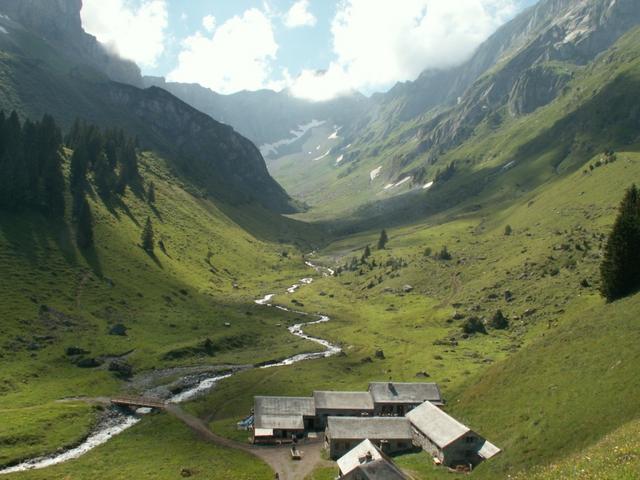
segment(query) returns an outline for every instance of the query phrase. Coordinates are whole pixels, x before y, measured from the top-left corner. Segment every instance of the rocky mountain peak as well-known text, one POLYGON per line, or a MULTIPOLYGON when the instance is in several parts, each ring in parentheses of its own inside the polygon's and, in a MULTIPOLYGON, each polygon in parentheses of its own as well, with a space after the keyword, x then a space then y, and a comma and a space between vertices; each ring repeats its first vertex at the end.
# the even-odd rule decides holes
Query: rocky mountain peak
POLYGON ((58 48, 68 53, 70 57, 92 66, 103 72, 113 80, 138 86, 142 84, 140 70, 134 62, 121 58, 109 51, 92 36, 86 33, 83 29, 80 13, 82 9, 82 0, 0 0, 0 13, 5 14, 31 32, 36 34, 58 48))

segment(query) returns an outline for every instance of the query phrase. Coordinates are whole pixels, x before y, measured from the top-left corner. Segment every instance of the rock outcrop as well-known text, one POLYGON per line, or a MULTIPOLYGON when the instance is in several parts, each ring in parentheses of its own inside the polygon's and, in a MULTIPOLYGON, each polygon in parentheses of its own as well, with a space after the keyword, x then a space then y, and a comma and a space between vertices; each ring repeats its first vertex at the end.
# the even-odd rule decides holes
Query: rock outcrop
POLYGON ((107 75, 112 80, 142 87, 142 81, 140 69, 134 62, 123 59, 110 52, 92 36, 83 31, 80 13, 82 8, 82 0, 0 0, 0 12, 6 15, 26 29, 46 40, 53 46, 65 52, 69 57, 92 66, 107 75))

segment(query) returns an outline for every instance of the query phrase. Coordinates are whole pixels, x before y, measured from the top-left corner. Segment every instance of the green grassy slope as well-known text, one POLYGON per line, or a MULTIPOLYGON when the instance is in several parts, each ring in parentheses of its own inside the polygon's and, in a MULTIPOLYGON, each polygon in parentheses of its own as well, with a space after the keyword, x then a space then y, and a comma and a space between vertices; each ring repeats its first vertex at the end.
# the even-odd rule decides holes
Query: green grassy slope
MULTIPOLYGON (((640 395, 640 384, 637 380, 639 295, 609 306, 596 294, 603 236, 611 224, 624 187, 640 177, 640 154, 618 151, 618 161, 584 173, 581 169, 555 182, 547 182, 509 206, 487 207, 474 212, 451 211, 410 226, 389 230, 389 249, 372 253, 377 265, 386 265, 387 258, 403 259, 401 268, 360 266, 360 270, 317 282, 295 294, 295 298, 311 310, 331 313, 332 322, 307 328, 309 332, 340 343, 346 354, 326 360, 309 362, 277 370, 246 372, 222 383, 217 391, 190 406, 193 412, 211 420, 213 430, 241 439, 233 430, 234 422, 250 410, 253 394, 309 395, 314 389, 364 389, 369 381, 390 379, 412 381, 423 379, 425 374, 442 386, 450 411, 505 450, 499 457, 481 466, 472 475, 478 478, 504 478, 518 474, 527 479, 528 472, 545 472, 545 466, 554 463, 568 468, 568 459, 591 447, 615 429, 632 429, 640 414, 636 400, 640 395), (464 320, 454 319, 453 313, 490 319, 498 308, 510 319, 509 329, 464 337, 461 327, 464 320), (426 246, 437 252, 445 244, 454 257, 450 262, 424 256, 426 246), (514 233, 504 236, 504 226, 511 225, 514 233), (375 350, 383 350, 385 359, 376 358, 375 350), (414 288, 409 294, 402 291, 407 283, 414 288), (510 291, 513 299, 506 301, 504 291, 510 291)), ((376 244, 377 230, 339 240, 319 254, 319 260, 334 267, 361 253, 365 244, 376 244)), ((398 457, 397 461, 406 469, 417 472, 416 478, 448 478, 449 474, 432 466, 425 454, 398 457)), ((596 476, 605 473, 606 465, 603 459, 589 470, 596 476)), ((281 295, 275 299, 286 304, 293 298, 281 295)), ((595 163, 599 155, 584 164, 595 163)))
MULTIPOLYGON (((275 288, 285 288, 309 272, 292 246, 261 241, 240 227, 210 201, 191 195, 179 179, 172 176, 163 160, 146 153, 141 159, 142 178, 156 183, 155 207, 128 191, 121 203, 105 205, 97 196, 90 200, 95 221, 96 248, 83 252, 75 248, 73 227, 69 219, 53 223, 34 213, 0 214, 0 301, 3 306, 0 389, 0 464, 6 464, 77 442, 95 421, 97 411, 81 402, 56 403, 64 397, 111 395, 129 387, 106 369, 111 359, 122 356, 138 373, 156 368, 184 365, 240 365, 280 358, 317 347, 293 338, 281 324, 293 321, 293 317, 256 306, 252 301, 275 288), (153 257, 139 248, 141 230, 148 215, 153 220, 157 239, 164 241, 166 253, 157 246, 153 257), (65 352, 68 347, 79 347, 88 352, 80 357, 105 361, 97 368, 79 368, 65 352), (199 352, 198 347, 209 338, 217 349, 213 357, 199 352), (127 328, 126 336, 110 335, 110 329, 120 323, 127 328)), ((256 229, 278 235, 278 222, 243 211, 243 222, 253 224, 256 229)))

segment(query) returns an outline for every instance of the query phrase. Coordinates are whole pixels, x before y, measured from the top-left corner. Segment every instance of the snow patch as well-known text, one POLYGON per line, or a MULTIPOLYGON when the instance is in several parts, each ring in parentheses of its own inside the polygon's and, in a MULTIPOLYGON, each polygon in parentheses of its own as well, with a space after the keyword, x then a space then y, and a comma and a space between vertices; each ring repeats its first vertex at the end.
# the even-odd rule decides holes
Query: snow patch
POLYGON ((338 134, 342 127, 336 127, 336 129, 328 138, 328 140, 334 140, 338 138, 338 134))
POLYGON ((344 157, 344 154, 340 155, 336 160, 336 164, 338 164, 343 161, 344 157))
POLYGON ((8 32, 4 27, 0 26, 0 33, 7 34, 8 34, 8 32))
POLYGON ((320 145, 319 144, 316 148, 316 150, 319 150, 320 149, 320 145))
POLYGON ((329 155, 331 151, 332 150, 328 150, 327 152, 320 156, 313 159, 313 161, 318 161, 323 159, 329 155))
POLYGON ((411 180, 412 178, 413 177, 409 176, 402 179, 396 183, 395 184, 393 183, 385 185, 383 189, 386 190, 388 190, 402 185, 407 182, 411 180))
POLYGON ((349 144, 342 149, 345 150, 349 149, 352 145, 351 143, 349 144))
POLYGON ((413 178, 410 176, 404 178, 395 184, 394 187, 397 187, 411 180, 413 178))
POLYGON ((434 183, 432 180, 431 182, 429 182, 422 187, 425 191, 426 190, 432 187, 434 183))
POLYGON ((272 153, 277 155, 279 147, 290 145, 298 140, 306 133, 313 128, 319 127, 327 122, 323 121, 314 120, 306 124, 300 125, 295 129, 290 131, 291 137, 277 141, 271 144, 262 144, 259 148, 263 156, 266 156, 272 153))
POLYGON ((515 165, 516 162, 514 161, 510 161, 502 167, 502 170, 507 170, 511 168, 515 165))
POLYGON ((379 166, 370 172, 370 180, 373 181, 380 173, 382 169, 382 166, 379 166))

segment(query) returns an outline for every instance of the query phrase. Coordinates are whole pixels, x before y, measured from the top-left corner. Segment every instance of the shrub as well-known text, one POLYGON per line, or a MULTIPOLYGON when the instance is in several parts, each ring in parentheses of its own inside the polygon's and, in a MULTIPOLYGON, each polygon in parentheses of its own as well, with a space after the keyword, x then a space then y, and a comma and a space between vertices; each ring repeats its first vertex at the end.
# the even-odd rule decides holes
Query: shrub
POLYGON ((501 310, 497 310, 490 321, 490 325, 492 328, 500 330, 507 329, 509 325, 508 319, 504 315, 501 310))
POLYGON ((481 319, 477 317, 470 317, 462 324, 462 328, 463 332, 467 334, 471 334, 480 333, 487 334, 485 326, 481 319))

